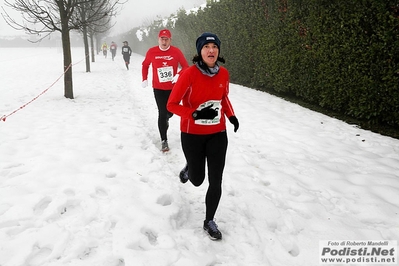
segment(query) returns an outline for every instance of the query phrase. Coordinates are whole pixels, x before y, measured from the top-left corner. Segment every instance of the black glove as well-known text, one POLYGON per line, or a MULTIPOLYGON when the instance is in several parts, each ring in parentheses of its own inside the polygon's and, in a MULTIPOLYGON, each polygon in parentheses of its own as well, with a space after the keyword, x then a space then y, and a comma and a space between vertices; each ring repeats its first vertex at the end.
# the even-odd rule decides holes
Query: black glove
POLYGON ((192 115, 192 116, 194 119, 195 120, 202 119, 206 119, 211 120, 217 116, 218 114, 217 110, 210 108, 214 105, 212 104, 208 106, 198 111, 198 110, 193 112, 192 115))
POLYGON ((234 125, 234 132, 238 132, 237 131, 239 127, 239 123, 237 118, 235 117, 237 116, 231 116, 229 119, 230 123, 234 125))

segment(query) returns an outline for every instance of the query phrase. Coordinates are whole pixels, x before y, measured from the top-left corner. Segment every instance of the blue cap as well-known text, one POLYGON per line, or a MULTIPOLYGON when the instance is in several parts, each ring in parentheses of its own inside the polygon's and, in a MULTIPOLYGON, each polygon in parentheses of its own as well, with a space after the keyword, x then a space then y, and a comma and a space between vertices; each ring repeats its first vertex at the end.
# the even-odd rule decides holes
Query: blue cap
POLYGON ((220 54, 220 46, 221 42, 219 38, 215 34, 207 32, 206 32, 197 38, 196 43, 197 54, 200 55, 203 46, 208 43, 214 43, 218 46, 219 52, 220 54))

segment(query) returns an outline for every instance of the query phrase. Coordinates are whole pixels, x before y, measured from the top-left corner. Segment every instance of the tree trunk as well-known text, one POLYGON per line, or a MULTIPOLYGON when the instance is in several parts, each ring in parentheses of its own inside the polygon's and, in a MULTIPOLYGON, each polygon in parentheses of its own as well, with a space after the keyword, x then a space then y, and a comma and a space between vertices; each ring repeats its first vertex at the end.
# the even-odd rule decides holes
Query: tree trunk
POLYGON ((96 34, 96 41, 97 53, 98 55, 101 51, 101 39, 98 34, 97 36, 96 34))
POLYGON ((85 56, 86 68, 86 72, 90 72, 90 64, 89 49, 88 38, 87 31, 87 27, 85 26, 83 26, 83 34, 84 44, 85 56))
POLYGON ((86 3, 85 3, 80 6, 81 21, 83 22, 82 32, 83 34, 84 48, 85 54, 86 72, 90 72, 90 63, 89 52, 88 37, 86 21, 86 9, 87 7, 86 3))
POLYGON ((95 62, 95 52, 94 39, 93 35, 95 34, 90 34, 90 38, 91 50, 91 54, 92 62, 95 62))
POLYGON ((64 58, 64 71, 66 71, 64 74, 64 95, 65 97, 70 99, 74 99, 73 92, 72 71, 72 59, 71 52, 70 39, 69 30, 63 28, 61 33, 62 37, 63 54, 64 58))
POLYGON ((74 99, 73 93, 72 70, 72 61, 71 50, 70 35, 68 22, 69 20, 67 11, 65 9, 63 1, 58 0, 54 2, 56 2, 58 6, 60 15, 61 29, 61 35, 63 51, 64 67, 64 96, 70 99, 74 99))

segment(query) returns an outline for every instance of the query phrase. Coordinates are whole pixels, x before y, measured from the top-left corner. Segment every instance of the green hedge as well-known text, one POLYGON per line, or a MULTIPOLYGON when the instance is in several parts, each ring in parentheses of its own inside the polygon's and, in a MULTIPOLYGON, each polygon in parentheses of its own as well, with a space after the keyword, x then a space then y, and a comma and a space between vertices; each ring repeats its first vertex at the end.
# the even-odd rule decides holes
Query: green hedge
MULTIPOLYGON (((156 20, 149 28, 149 34, 140 41, 134 37, 133 50, 143 54, 149 47, 157 44, 157 34, 160 29, 166 27, 171 29, 173 37, 173 44, 181 48, 189 62, 195 53, 195 40, 204 30, 216 33, 222 41, 221 54, 226 60, 226 66, 230 71, 232 82, 270 92, 274 92, 298 97, 304 101, 373 124, 385 124, 398 127, 399 121, 399 0, 357 0, 353 1, 333 0, 209 0, 206 7, 194 13, 187 14, 183 9, 171 16, 165 26, 164 19, 156 20)), ((130 37, 136 36, 130 32, 130 37)))

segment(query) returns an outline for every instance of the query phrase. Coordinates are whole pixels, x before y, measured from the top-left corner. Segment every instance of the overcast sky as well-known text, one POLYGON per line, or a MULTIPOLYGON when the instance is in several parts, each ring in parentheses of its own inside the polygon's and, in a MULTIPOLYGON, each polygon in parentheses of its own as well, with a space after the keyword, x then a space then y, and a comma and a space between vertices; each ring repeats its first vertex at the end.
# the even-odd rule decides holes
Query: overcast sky
MULTIPOLYGON (((158 16, 162 17, 167 17, 181 8, 190 9, 194 7, 198 7, 202 4, 206 3, 206 0, 134 0, 127 0, 120 14, 116 19, 117 23, 113 29, 115 33, 119 33, 127 31, 134 27, 149 23, 156 19, 158 16)), ((0 16, 0 36, 15 35, 20 35, 25 33, 13 29, 5 23, 4 19, 0 16)), ((7 8, 5 8, 8 13, 17 19, 20 15, 7 8)), ((4 8, 4 0, 0 0, 0 6, 4 8)), ((2 8, 0 13, 3 13, 2 8)))

